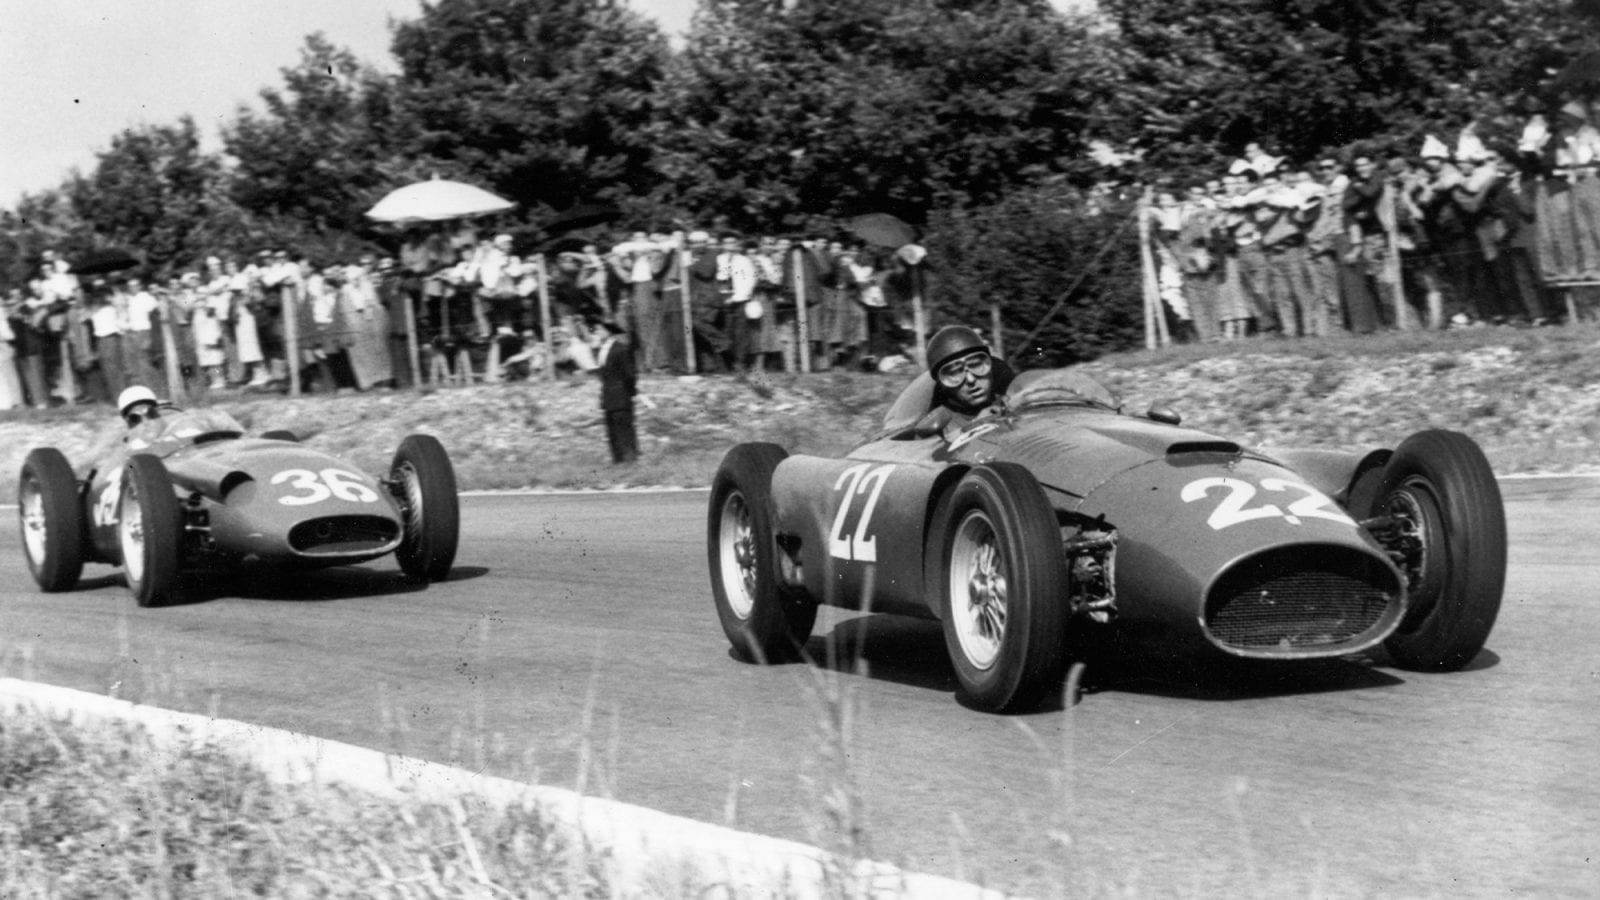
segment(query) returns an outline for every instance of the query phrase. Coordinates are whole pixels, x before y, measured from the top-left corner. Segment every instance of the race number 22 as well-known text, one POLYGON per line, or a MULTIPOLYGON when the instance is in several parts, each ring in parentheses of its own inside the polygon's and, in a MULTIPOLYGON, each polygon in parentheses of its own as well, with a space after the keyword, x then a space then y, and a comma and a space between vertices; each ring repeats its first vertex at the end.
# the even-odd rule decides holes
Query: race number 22
POLYGON ((1219 477, 1197 479, 1183 487, 1179 497, 1187 504, 1203 499, 1217 489, 1222 496, 1207 520, 1207 524, 1214 530, 1221 530, 1241 523, 1264 518, 1277 518, 1296 526, 1305 519, 1316 518, 1354 525, 1354 520, 1340 510, 1330 498, 1308 485, 1276 478, 1265 478, 1260 481, 1260 488, 1266 492, 1299 494, 1285 509, 1270 503, 1257 506, 1249 505, 1257 494, 1256 486, 1240 479, 1219 477))
POLYGON ((869 464, 861 464, 842 471, 834 486, 835 491, 843 490, 830 532, 829 553, 833 557, 864 562, 876 562, 876 538, 869 535, 872 517, 885 483, 895 465, 885 465, 874 468, 869 464), (860 515, 852 536, 845 536, 846 521, 856 499, 862 496, 866 498, 861 507, 860 515))

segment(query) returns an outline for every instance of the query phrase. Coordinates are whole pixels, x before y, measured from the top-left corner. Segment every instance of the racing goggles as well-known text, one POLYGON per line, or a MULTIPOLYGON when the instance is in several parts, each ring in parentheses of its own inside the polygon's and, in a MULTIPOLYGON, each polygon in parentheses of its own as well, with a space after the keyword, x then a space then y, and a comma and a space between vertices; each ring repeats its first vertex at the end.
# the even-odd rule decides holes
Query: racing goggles
POLYGON ((128 427, 135 427, 143 422, 159 418, 159 408, 153 405, 142 407, 136 407, 127 411, 123 417, 128 427))
POLYGON ((955 388, 961 386, 969 375, 978 378, 987 377, 992 372, 992 359, 988 353, 980 352, 947 363, 939 368, 937 378, 940 384, 948 388, 955 388))

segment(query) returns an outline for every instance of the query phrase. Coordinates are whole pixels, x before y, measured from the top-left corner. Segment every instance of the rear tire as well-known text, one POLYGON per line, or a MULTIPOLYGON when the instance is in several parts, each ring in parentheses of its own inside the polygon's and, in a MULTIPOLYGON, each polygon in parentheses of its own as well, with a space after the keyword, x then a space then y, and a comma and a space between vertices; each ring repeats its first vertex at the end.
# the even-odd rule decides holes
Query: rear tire
POLYGON ((995 713, 1030 708, 1062 682, 1066 659, 1068 617, 1063 599, 1068 579, 1056 515, 1037 482, 1025 467, 1009 463, 995 463, 971 469, 954 487, 940 531, 939 597, 946 645, 964 696, 974 707, 995 713))
POLYGON ((1420 671, 1456 671, 1468 664, 1483 647, 1496 619, 1503 594, 1507 547, 1503 501, 1491 468, 1478 445, 1462 433, 1430 429, 1410 436, 1401 443, 1386 466, 1370 515, 1388 515, 1400 520, 1414 544, 1401 567, 1407 576, 1410 606, 1398 629, 1385 642, 1385 648, 1398 667, 1420 671))
POLYGON ((83 505, 75 475, 64 455, 56 448, 37 448, 27 455, 19 478, 18 499, 22 544, 31 574, 43 592, 65 591, 75 586, 81 575, 87 538, 83 505))
POLYGON ((284 429, 277 429, 263 432, 259 437, 263 439, 284 441, 298 443, 300 438, 292 431, 284 429))
POLYGON ((164 463, 152 454, 138 454, 129 458, 123 477, 118 516, 118 544, 127 585, 140 607, 164 606, 177 599, 184 525, 182 505, 174 490, 164 463))
POLYGON ((784 585, 778 571, 778 548, 774 535, 771 484, 773 473, 788 453, 771 443, 744 443, 731 448, 720 465, 713 483, 708 512, 708 556, 713 596, 719 621, 737 656, 746 661, 763 664, 792 661, 799 656, 814 627, 818 606, 803 589, 784 585))
POLYGON ((430 435, 414 434, 405 438, 397 450, 391 466, 391 479, 397 487, 403 522, 402 540, 395 553, 402 570, 408 575, 431 582, 444 580, 451 572, 459 541, 459 498, 453 466, 442 444, 430 435))

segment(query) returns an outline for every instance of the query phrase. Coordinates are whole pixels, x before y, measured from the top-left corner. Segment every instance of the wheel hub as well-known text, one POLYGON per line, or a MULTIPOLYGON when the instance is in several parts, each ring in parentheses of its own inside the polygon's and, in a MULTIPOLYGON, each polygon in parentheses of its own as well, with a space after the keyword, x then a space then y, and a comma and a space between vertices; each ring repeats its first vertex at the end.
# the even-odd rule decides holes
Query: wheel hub
POLYGON ((20 504, 20 514, 25 548, 31 561, 39 564, 43 561, 48 549, 48 541, 42 492, 36 484, 31 481, 24 486, 20 504))
POLYGON ((968 663, 983 671, 994 665, 999 656, 1007 624, 1007 601, 1008 583, 994 528, 988 517, 980 511, 973 511, 961 520, 955 531, 949 559, 949 610, 962 653, 968 663))
POLYGON ((723 501, 719 536, 721 581, 731 610, 741 619, 748 618, 753 611, 758 585, 758 550, 749 508, 742 494, 733 492, 723 501))
POLYGON ((1006 577, 998 569, 995 550, 992 544, 986 544, 978 549, 973 572, 968 584, 969 606, 977 631, 983 638, 998 642, 1003 634, 1006 614, 1006 577))

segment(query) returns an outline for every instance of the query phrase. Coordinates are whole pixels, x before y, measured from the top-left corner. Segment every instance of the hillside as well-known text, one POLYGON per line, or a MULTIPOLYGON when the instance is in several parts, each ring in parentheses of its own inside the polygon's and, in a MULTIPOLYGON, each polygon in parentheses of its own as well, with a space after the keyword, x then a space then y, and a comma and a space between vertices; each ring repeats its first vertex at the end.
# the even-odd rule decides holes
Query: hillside
MULTIPOLYGON (((1486 328, 1444 333, 1194 346, 1110 356, 1083 366, 1121 394, 1130 412, 1163 403, 1182 415, 1185 424, 1266 448, 1288 446, 1355 447, 1393 443, 1421 427, 1458 429, 1479 440, 1499 473, 1600 471, 1600 328, 1581 326, 1527 330, 1486 328)), ((644 379, 638 417, 643 460, 628 468, 610 466, 594 383, 580 379, 405 392, 285 397, 235 394, 212 397, 253 430, 285 428, 372 471, 383 470, 403 435, 416 431, 438 434, 450 450, 463 488, 601 488, 649 485, 705 486, 726 448, 741 440, 773 440, 794 452, 837 453, 874 428, 908 375, 833 374, 644 379)), ((122 429, 107 406, 0 413, 0 498, 14 496, 16 474, 29 447, 54 444, 79 464, 118 441, 122 429)))

